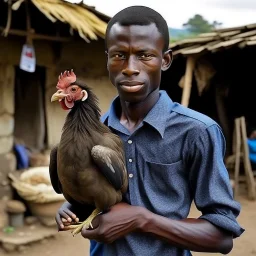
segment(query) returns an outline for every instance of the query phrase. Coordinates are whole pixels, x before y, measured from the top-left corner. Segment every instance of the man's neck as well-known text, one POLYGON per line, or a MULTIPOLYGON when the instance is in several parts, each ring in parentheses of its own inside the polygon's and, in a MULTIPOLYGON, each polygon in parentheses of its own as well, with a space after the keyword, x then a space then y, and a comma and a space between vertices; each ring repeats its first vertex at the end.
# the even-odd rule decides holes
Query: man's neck
POLYGON ((159 90, 155 90, 149 95, 148 96, 143 102, 135 103, 123 102, 121 99, 121 104, 122 110, 120 118, 120 123, 125 127, 131 132, 133 132, 143 120, 148 113, 153 107, 155 105, 159 98, 159 90))

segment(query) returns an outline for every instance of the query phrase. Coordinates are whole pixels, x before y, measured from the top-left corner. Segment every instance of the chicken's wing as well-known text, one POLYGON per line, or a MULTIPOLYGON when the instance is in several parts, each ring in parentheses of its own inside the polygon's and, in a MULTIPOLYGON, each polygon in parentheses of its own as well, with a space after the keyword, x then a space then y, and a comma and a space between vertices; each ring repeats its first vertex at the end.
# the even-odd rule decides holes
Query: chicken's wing
POLYGON ((51 182, 54 189, 56 193, 61 194, 62 194, 62 190, 60 182, 58 177, 57 168, 57 156, 58 146, 54 146, 56 147, 52 148, 50 155, 50 159, 49 170, 51 182))
POLYGON ((93 159, 95 163, 98 167, 99 169, 106 178, 116 190, 121 190, 126 184, 127 176, 126 169, 125 165, 120 156, 120 153, 113 150, 107 147, 99 145, 97 145, 92 148, 91 154, 93 159))

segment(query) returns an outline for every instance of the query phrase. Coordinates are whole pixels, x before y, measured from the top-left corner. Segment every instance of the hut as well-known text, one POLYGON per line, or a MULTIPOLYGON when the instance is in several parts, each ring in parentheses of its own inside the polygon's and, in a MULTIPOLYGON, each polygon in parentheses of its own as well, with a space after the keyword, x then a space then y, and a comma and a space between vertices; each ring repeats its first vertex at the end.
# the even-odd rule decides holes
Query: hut
POLYGON ((106 15, 99 12, 94 8, 81 3, 75 4, 60 0, 21 0, 15 1, 9 0, 0 2, 0 121, 0 174, 1 178, 0 193, 0 200, 3 196, 11 197, 11 190, 7 177, 8 173, 17 167, 16 158, 13 152, 14 141, 22 142, 31 152, 41 152, 49 149, 59 141, 62 126, 67 113, 62 110, 59 105, 50 102, 51 95, 55 92, 58 75, 66 69, 73 69, 80 78, 84 78, 85 82, 93 89, 100 99, 100 106, 103 112, 107 109, 111 100, 117 93, 109 81, 106 67, 104 37, 106 26, 110 18, 106 15))
POLYGON ((254 112, 256 102, 254 98, 256 88, 254 85, 256 82, 253 62, 256 56, 256 24, 251 24, 245 26, 221 29, 216 30, 210 33, 201 34, 194 38, 186 39, 170 44, 174 56, 174 60, 171 68, 163 76, 162 88, 166 89, 172 98, 184 105, 197 110, 208 115, 218 122, 222 127, 228 142, 227 155, 229 153, 233 128, 234 118, 241 116, 245 116, 247 121, 248 127, 254 128, 256 124, 256 120, 254 112))
MULTIPOLYGON (((172 98, 182 104, 205 114, 209 116, 219 123, 223 130, 224 135, 226 139, 226 160, 234 154, 234 146, 237 140, 233 140, 235 132, 235 121, 240 117, 244 117, 246 121, 246 135, 248 136, 251 131, 256 129, 256 118, 255 114, 256 104, 255 98, 256 92, 256 80, 254 72, 254 63, 256 56, 256 23, 243 26, 215 30, 209 33, 203 33, 194 38, 189 38, 170 44, 174 57, 173 66, 163 76, 162 88, 166 90, 172 98)), ((253 189, 251 198, 256 198, 255 188, 253 189)), ((245 135, 244 140, 246 144, 247 137, 245 135)), ((255 187, 253 180, 251 187, 255 187)))

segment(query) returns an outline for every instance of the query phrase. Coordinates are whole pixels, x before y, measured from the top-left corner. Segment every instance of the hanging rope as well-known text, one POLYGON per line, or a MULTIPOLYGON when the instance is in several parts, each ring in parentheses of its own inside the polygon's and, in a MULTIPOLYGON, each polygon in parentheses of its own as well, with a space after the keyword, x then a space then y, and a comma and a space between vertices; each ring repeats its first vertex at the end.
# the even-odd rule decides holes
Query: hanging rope
POLYGON ((26 1, 26 19, 27 31, 27 35, 26 42, 28 45, 32 45, 33 43, 31 32, 31 21, 30 17, 29 4, 27 0, 26 1))

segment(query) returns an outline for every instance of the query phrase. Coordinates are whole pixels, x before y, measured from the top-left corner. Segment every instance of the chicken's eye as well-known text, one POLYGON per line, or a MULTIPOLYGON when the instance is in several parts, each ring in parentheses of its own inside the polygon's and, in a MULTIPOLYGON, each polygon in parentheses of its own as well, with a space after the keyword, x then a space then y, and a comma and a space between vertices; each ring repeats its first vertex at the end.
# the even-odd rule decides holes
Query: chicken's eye
POLYGON ((77 90, 77 88, 73 87, 71 88, 71 92, 76 92, 77 90))

